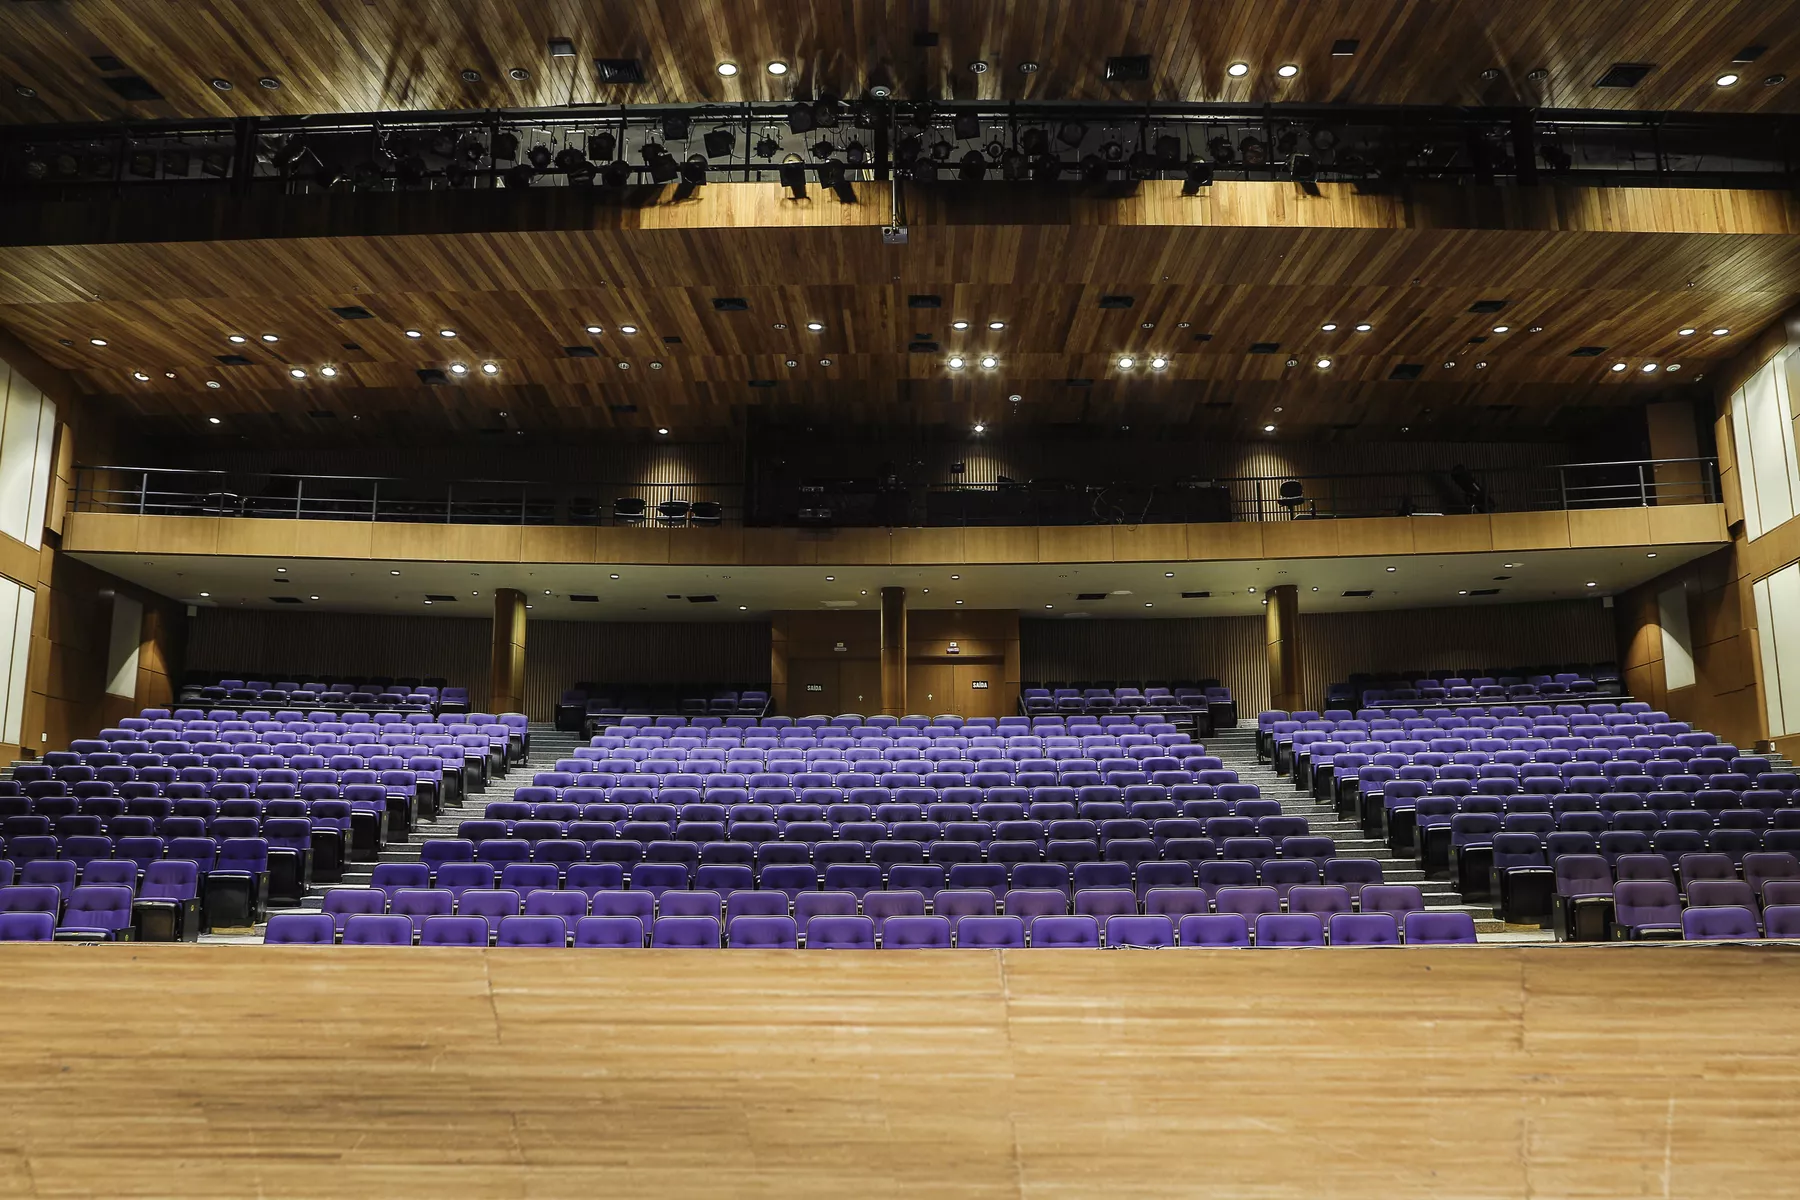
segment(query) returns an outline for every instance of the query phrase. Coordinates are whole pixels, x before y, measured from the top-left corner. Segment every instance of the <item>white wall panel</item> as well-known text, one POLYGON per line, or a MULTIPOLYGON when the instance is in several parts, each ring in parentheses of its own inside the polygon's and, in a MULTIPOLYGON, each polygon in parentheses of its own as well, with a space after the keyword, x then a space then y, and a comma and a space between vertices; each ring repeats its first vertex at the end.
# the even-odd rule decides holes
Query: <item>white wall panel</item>
POLYGON ((1800 731, 1800 564, 1787 567, 1771 576, 1769 602, 1773 620, 1775 653, 1778 665, 1782 710, 1785 717, 1783 733, 1800 731))
POLYGON ((1753 592, 1758 621, 1759 646, 1763 671, 1762 676, 1766 715, 1769 737, 1784 736, 1787 731, 1781 696, 1779 663, 1777 658, 1773 615, 1771 609, 1770 580, 1766 578, 1753 583, 1753 592))
POLYGON ((1665 688, 1671 691, 1694 686, 1696 678, 1692 649, 1688 598, 1685 586, 1678 586, 1658 593, 1659 624, 1662 641, 1665 688))
POLYGON ((1737 476, 1747 535, 1750 540, 1760 538, 1764 529, 1757 497, 1755 466, 1751 450, 1751 431, 1745 389, 1740 388, 1731 395, 1730 417, 1737 467, 1737 476))

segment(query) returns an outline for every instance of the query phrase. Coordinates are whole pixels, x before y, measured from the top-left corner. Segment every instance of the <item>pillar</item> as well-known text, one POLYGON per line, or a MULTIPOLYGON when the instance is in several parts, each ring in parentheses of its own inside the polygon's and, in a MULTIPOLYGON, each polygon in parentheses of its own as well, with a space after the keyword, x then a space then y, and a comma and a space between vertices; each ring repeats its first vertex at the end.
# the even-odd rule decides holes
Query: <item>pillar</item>
POLYGON ((502 588, 495 591, 492 632, 489 712, 525 712, 525 672, 526 606, 524 594, 518 590, 502 588))
POLYGON ((908 661, 905 599, 906 593, 904 587, 883 587, 880 592, 881 609, 880 630, 880 668, 882 712, 896 717, 905 715, 907 708, 907 675, 908 661))
POLYGON ((1292 583, 1268 589, 1266 613, 1266 637, 1269 673, 1270 706, 1274 709, 1288 711, 1304 709, 1303 677, 1298 638, 1298 587, 1292 583))

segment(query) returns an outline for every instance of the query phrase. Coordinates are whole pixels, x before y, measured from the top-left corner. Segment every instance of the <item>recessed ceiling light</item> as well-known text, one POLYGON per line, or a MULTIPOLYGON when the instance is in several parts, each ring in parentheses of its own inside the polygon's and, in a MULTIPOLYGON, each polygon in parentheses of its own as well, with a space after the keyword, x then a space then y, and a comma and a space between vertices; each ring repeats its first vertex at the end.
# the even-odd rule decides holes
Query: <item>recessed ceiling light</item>
POLYGON ((620 579, 620 575, 616 573, 612 573, 609 577, 613 580, 617 580, 620 579))
POLYGON ((1510 331, 1510 327, 1505 325, 1500 325, 1493 327, 1492 332, 1496 334, 1504 334, 1510 331))
POLYGON ((1007 326, 1004 321, 995 320, 988 323, 988 328, 993 331, 998 331, 1002 330, 1007 326))
POLYGON ((209 598, 211 593, 206 591, 202 591, 198 593, 200 597, 205 598, 209 598))
POLYGON ((220 389, 222 385, 219 381, 213 380, 207 380, 204 385, 210 389, 220 389))
POLYGON ((1788 77, 1782 73, 1776 73, 1766 77, 1763 82, 1765 86, 1777 86, 1785 82, 1788 77))
POLYGON ((738 72, 738 68, 734 62, 719 62, 716 68, 717 72, 720 76, 727 77, 735 76, 738 72))
POLYGON ((983 60, 974 60, 969 65, 969 69, 972 73, 979 74, 985 74, 989 69, 989 64, 983 60))
POLYGON ((1330 332, 1335 331, 1338 327, 1335 322, 1328 322, 1321 326, 1321 329, 1326 332, 1330 332))
POLYGON ((653 360, 648 364, 652 370, 662 370, 664 364, 658 360, 653 360))
POLYGON ((281 568, 279 567, 275 569, 277 573, 287 573, 287 568, 281 568))
POLYGON ((1169 363, 1168 358, 1161 356, 1156 356, 1151 359, 1149 364, 1152 370, 1159 371, 1165 370, 1169 363))
POLYGON ((1590 588, 1598 586, 1596 581, 1588 581, 1585 586, 1590 588))
POLYGON ((1040 65, 1037 61, 1031 60, 1027 60, 1020 63, 1018 68, 1021 73, 1030 74, 1037 73, 1040 69, 1040 65))
POLYGON ((272 344, 278 342, 279 340, 278 336, 273 334, 265 334, 261 336, 261 341, 272 344))
POLYGON ((784 61, 776 60, 768 63, 766 69, 770 75, 779 76, 785 75, 789 70, 788 66, 784 61))
POLYGON ((1264 433, 1271 433, 1275 431, 1275 426, 1272 424, 1266 424, 1263 428, 1264 433))
POLYGON ((483 373, 490 376, 497 375, 500 369, 497 363, 487 362, 482 365, 481 369, 483 373))
POLYGON ((1299 67, 1294 64, 1284 64, 1277 68, 1277 75, 1282 78, 1294 78, 1299 72, 1299 67))
POLYGON ((1444 369, 1452 369, 1457 365, 1455 361, 1447 361, 1443 363, 1444 369))
POLYGON ((1692 327, 1685 327, 1687 328, 1682 328, 1677 331, 1678 335, 1683 337, 1690 336, 1696 333, 1696 329, 1692 327))
POLYGON ((959 574, 953 574, 949 577, 954 581, 959 581, 961 577, 959 574))
POLYGON ((1652 551, 1647 553, 1646 558, 1654 558, 1658 557, 1657 552, 1652 551))
POLYGON ((1713 336, 1724 336, 1730 333, 1730 329, 1721 327, 1713 329, 1711 332, 1713 336))
POLYGON ((1257 589, 1253 586, 1246 589, 1250 594, 1254 594, 1257 589))
POLYGON ((997 357, 992 355, 985 355, 979 361, 980 366, 984 369, 991 370, 995 369, 999 365, 999 361, 997 357))
POLYGON ((1155 327, 1154 322, 1146 321, 1141 324, 1141 328, 1145 330, 1153 330, 1155 327))
POLYGON ((1317 368, 1323 370, 1330 369, 1333 364, 1332 360, 1328 357, 1322 357, 1317 359, 1315 364, 1317 368))
POLYGON ((552 595, 552 591, 547 588, 544 592, 545 595, 552 595))
POLYGON ((1250 68, 1247 63, 1241 62, 1232 62, 1227 69, 1227 74, 1232 77, 1236 78, 1240 78, 1248 74, 1250 68))
POLYGON ((451 373, 458 376, 465 375, 468 370, 467 366, 462 363, 452 363, 449 368, 451 373))
POLYGON ((1729 87, 1735 85, 1739 80, 1739 75, 1732 73, 1726 73, 1719 76, 1715 81, 1716 86, 1723 87, 1729 87))
POLYGON ((398 576, 402 573, 397 569, 390 569, 390 575, 394 576, 398 576))
POLYGON ((14 87, 15 93, 24 98, 30 99, 38 96, 36 90, 27 85, 19 84, 14 87))
POLYGON ((108 342, 102 338, 94 337, 89 339, 91 345, 98 347, 104 347, 108 345, 108 342))
POLYGON ((445 328, 438 331, 441 338, 452 339, 457 337, 457 332, 452 329, 445 328))
POLYGON ((1486 361, 1478 361, 1475 365, 1476 369, 1481 370, 1487 368, 1488 364, 1486 361))
POLYGON ((776 330, 785 330, 788 325, 784 322, 776 322, 771 326, 776 330))
POLYGON ((228 336, 228 341, 234 344, 245 344, 248 339, 242 335, 232 334, 228 336))
POLYGON ((1175 578, 1175 573, 1173 572, 1165 572, 1165 578, 1175 578))
POLYGON ((1047 609, 1052 609, 1054 605, 1047 603, 1043 606, 1047 609))
POLYGON ((1372 329, 1372 325, 1366 322, 1364 323, 1360 323, 1355 326, 1355 330, 1358 332, 1367 332, 1372 329))
POLYGON ((423 337, 422 331, 414 329, 409 329, 405 331, 405 337, 412 339, 418 339, 423 337))
POLYGON ((1122 370, 1129 370, 1134 368, 1136 364, 1135 359, 1129 356, 1122 356, 1117 361, 1117 366, 1122 370))
POLYGON ((635 335, 639 330, 637 326, 629 324, 624 324, 619 327, 621 333, 628 335, 635 335))
POLYGON ((1514 562, 1502 563, 1504 569, 1511 569, 1516 568, 1521 564, 1514 562))
POLYGON ((667 427, 659 427, 657 431, 659 435, 668 435, 670 431, 667 427))
POLYGON ((1680 364, 1670 364, 1664 368, 1665 373, 1673 373, 1678 372, 1682 369, 1680 364))
POLYGON ((826 581, 829 582, 835 581, 835 575, 828 575, 824 577, 826 581))
POLYGON ((747 611, 747 605, 739 605, 738 607, 739 611, 747 611))
POLYGON ((597 335, 603 333, 603 328, 597 325, 587 325, 584 330, 590 334, 597 335))
POLYGON ((296 379, 302 379, 306 377, 307 373, 304 369, 297 368, 290 368, 289 372, 290 376, 296 379))
POLYGON ((215 416, 208 418, 209 423, 215 425, 221 424, 221 419, 215 416))
POLYGON ((1010 402, 1015 403, 1021 402, 1023 398, 1021 394, 1015 394, 1010 394, 1008 398, 1010 402))
POLYGON ((823 323, 816 321, 809 321, 806 326, 809 331, 816 332, 822 331, 825 327, 823 323))
POLYGON ((1658 365, 1655 363, 1645 363, 1641 369, 1642 372, 1648 374, 1653 373, 1658 369, 1658 365))
POLYGON ((148 374, 140 371, 135 371, 133 374, 133 378, 139 381, 148 381, 150 377, 148 374))
POLYGON ((1458 594, 1464 596, 1468 595, 1468 591, 1466 589, 1458 590, 1458 594))
POLYGON ((962 370, 966 365, 966 359, 959 355, 952 355, 947 360, 947 366, 953 370, 962 370))
POLYGON ((320 596, 316 595, 312 595, 308 598, 313 601, 317 601, 320 600, 320 596))
POLYGON ((1627 370, 1627 364, 1622 362, 1613 364, 1611 370, 1616 373, 1627 370))
POLYGON ((1148 608, 1153 607, 1153 602, 1144 602, 1144 607, 1148 608))
POLYGON ((961 599, 958 599, 953 602, 958 605, 961 605, 965 603, 965 601, 961 599))
POLYGON ((970 326, 970 322, 963 320, 952 321, 951 327, 955 330, 960 331, 967 330, 970 326))
POLYGON ((822 358, 818 360, 818 364, 823 367, 830 367, 832 364, 832 359, 828 358, 822 358))
POLYGON ((234 85, 231 81, 223 78, 214 78, 209 81, 213 88, 221 92, 227 92, 233 90, 234 85))
POLYGON ((786 367, 793 368, 798 366, 798 361, 792 358, 785 360, 786 367))
POLYGON ((1393 573, 1397 571, 1397 567, 1393 566, 1388 566, 1385 570, 1389 573, 1393 573))

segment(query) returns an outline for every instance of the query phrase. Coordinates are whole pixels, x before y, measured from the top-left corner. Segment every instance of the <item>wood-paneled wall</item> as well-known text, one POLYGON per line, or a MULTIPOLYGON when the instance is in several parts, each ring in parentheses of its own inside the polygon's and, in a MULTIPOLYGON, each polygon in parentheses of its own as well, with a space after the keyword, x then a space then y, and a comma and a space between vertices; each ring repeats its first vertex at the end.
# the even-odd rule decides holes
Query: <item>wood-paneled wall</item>
MULTIPOLYGON (((1306 613, 1303 595, 1299 622, 1303 691, 1309 705, 1322 703, 1327 686, 1356 672, 1378 673, 1413 668, 1427 670, 1544 663, 1612 661, 1618 652, 1611 615, 1595 600, 1345 613, 1306 613)), ((1265 621, 1259 617, 1134 620, 1022 620, 1022 679, 1027 682, 1084 679, 1192 679, 1216 677, 1232 690, 1241 714, 1250 715, 1270 705, 1265 621)))
POLYGON ((529 622, 526 659, 526 710, 533 720, 550 720, 560 695, 578 681, 657 684, 760 684, 770 677, 770 626, 767 621, 710 622, 529 622))
POLYGON ((1259 1197, 1263 1200, 1587 1197, 1597 1200, 1789 1196, 1800 1169, 1800 1028, 1792 1019, 1800 956, 1776 947, 1604 946, 1122 954, 1033 951, 919 953, 583 951, 576 950, 0 945, 8 1011, 0 1031, 0 1126, 6 1130, 8 1191, 36 1195, 312 1198, 619 1196, 1259 1197))
POLYGON ((1623 678, 1630 693, 1681 719, 1741 746, 1750 746, 1767 734, 1758 685, 1758 649, 1753 604, 1741 604, 1736 549, 1726 548, 1620 595, 1616 609, 1623 678), (1658 594, 1678 586, 1686 591, 1695 681, 1692 687, 1668 689, 1663 662, 1664 648, 1658 594))
POLYGON ((203 607, 189 620, 187 671, 259 673, 260 677, 360 680, 368 676, 407 677, 439 677, 470 690, 471 709, 482 710, 488 702, 492 618, 446 618, 337 613, 283 613, 203 607))

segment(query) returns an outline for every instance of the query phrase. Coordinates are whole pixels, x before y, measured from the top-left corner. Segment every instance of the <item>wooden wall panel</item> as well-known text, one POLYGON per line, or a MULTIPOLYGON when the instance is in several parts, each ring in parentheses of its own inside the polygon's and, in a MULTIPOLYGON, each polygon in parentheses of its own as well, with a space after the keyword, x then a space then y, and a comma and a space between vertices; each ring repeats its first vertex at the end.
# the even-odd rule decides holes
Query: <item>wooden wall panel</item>
POLYGON ((1800 1169, 1800 1030, 1792 1019, 1800 957, 1778 948, 1707 946, 1413 948, 1305 954, 1194 950, 1155 954, 954 951, 937 954, 730 952, 0 945, 9 1009, 0 1029, 0 1120, 7 1132, 9 1190, 41 1195, 311 1198, 765 1195, 792 1197, 1258 1197, 1262 1200, 1587 1197, 1787 1196, 1800 1169))
POLYGON ((770 624, 766 621, 682 622, 560 622, 531 620, 528 627, 526 677, 527 712, 533 720, 550 720, 560 694, 578 682, 719 685, 761 685, 770 679, 771 651, 770 624))
MULTIPOLYGON (((1613 661, 1618 653, 1612 617, 1597 600, 1347 613, 1307 613, 1302 597, 1299 627, 1304 695, 1310 705, 1322 704, 1327 686, 1356 672, 1462 669, 1486 666, 1613 661)), ((1089 621, 1028 619, 1021 622, 1024 681, 1218 678, 1231 689, 1243 716, 1270 706, 1265 621, 1259 617, 1213 618, 1089 621)))
MULTIPOLYGON (((483 710, 488 702, 492 617, 466 618, 325 613, 279 613, 202 607, 189 621, 187 669, 191 671, 259 672, 261 677, 361 680, 365 676, 439 677, 469 689, 472 710, 483 710)), ((535 652, 536 629, 528 632, 528 647, 535 652)))

